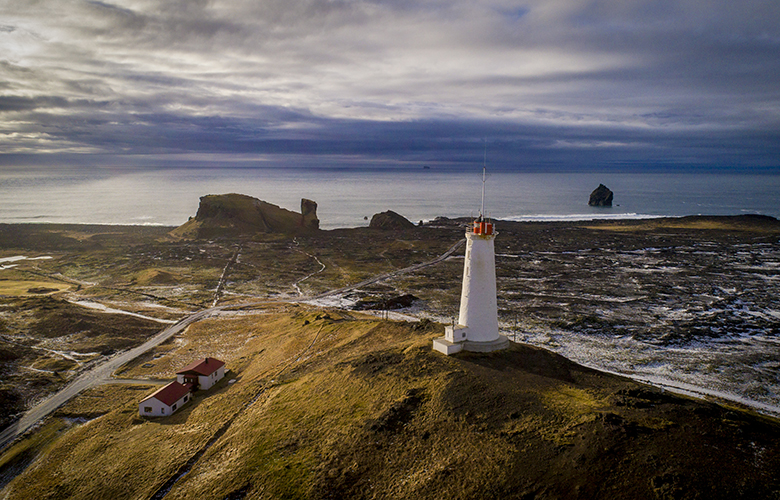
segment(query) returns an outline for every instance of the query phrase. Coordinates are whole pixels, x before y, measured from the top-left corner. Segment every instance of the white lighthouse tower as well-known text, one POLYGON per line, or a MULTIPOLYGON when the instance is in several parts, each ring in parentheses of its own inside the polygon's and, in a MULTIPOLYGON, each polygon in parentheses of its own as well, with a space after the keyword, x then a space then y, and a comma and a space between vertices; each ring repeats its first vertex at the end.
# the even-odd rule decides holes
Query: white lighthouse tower
POLYGON ((496 235, 493 224, 484 218, 485 180, 485 168, 483 165, 482 200, 479 218, 474 221, 466 233, 467 240, 458 323, 445 327, 445 337, 433 340, 434 349, 447 355, 453 354, 463 350, 475 352, 489 352, 506 348, 509 344, 508 339, 498 333, 494 240, 496 235))

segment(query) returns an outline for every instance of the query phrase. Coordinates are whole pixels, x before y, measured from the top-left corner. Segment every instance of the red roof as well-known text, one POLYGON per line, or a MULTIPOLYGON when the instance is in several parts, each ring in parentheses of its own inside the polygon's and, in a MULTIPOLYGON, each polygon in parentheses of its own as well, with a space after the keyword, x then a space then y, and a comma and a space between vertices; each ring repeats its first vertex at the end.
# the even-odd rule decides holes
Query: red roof
POLYGON ((202 376, 208 376, 212 374, 225 364, 225 363, 215 358, 207 357, 196 361, 186 366, 176 373, 178 374, 184 374, 192 372, 202 376))
POLYGON ((190 384, 181 384, 176 381, 174 381, 161 388, 143 400, 144 401, 154 398, 162 402, 168 406, 171 406, 191 391, 192 385, 190 384))

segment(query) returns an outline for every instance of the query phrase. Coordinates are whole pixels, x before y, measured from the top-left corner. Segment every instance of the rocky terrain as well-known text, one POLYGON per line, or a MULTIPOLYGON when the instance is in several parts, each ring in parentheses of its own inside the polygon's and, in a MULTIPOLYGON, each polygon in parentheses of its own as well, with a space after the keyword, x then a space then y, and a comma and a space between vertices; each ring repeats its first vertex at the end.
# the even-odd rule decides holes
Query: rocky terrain
MULTIPOLYGON (((706 389, 709 394, 724 393, 772 407, 776 414, 780 405, 780 365, 776 358, 780 329, 780 242, 778 238, 778 221, 771 218, 746 216, 729 218, 699 217, 642 221, 528 224, 499 222, 496 243, 500 317, 505 333, 517 339, 554 350, 580 362, 681 388, 692 386, 706 389)), ((437 300, 441 321, 456 314, 457 301, 444 291, 437 300)), ((419 280, 413 278, 402 291, 419 295, 421 288, 429 285, 434 275, 428 273, 419 280)), ((456 221, 442 221, 438 224, 458 225, 456 221)), ((453 266, 452 274, 459 273, 459 264, 453 266)), ((428 289, 427 299, 437 295, 428 289)))
MULTIPOLYGON (((212 233, 213 238, 184 238, 164 228, 45 225, 0 225, 0 347, 4 422, 95 363, 148 337, 185 314, 214 305, 266 304, 191 326, 184 336, 160 347, 128 372, 128 377, 166 377, 173 359, 197 352, 213 336, 239 380, 253 380, 246 402, 280 381, 274 373, 291 362, 288 383, 264 394, 274 397, 252 414, 275 431, 260 434, 250 418, 240 427, 261 455, 229 455, 243 477, 226 470, 217 475, 232 478, 208 494, 205 486, 175 486, 170 497, 215 496, 382 497, 377 491, 391 491, 410 498, 427 498, 471 467, 483 472, 461 490, 447 490, 452 498, 499 495, 521 498, 559 498, 577 490, 584 498, 772 498, 779 489, 765 471, 777 469, 777 423, 742 411, 743 403, 772 415, 780 405, 780 366, 776 357, 780 319, 780 223, 772 218, 743 216, 565 223, 497 223, 496 253, 501 329, 522 344, 504 357, 441 359, 429 354, 428 343, 456 313, 463 262, 461 250, 441 263, 328 296, 319 294, 436 258, 461 238, 466 220, 437 219, 421 227, 381 230, 370 228, 299 232, 212 233), (692 401, 591 371, 528 345, 542 346, 578 362, 725 401, 729 407, 692 401), (328 312, 280 312, 280 330, 266 330, 263 310, 294 301, 342 308, 328 312), (495 444, 487 469, 469 457, 468 443, 458 452, 438 427, 473 436, 475 449, 495 444), (396 310, 425 322, 391 327, 343 311, 351 309, 396 310), (294 409, 313 394, 326 395, 321 410, 294 409), (326 435, 314 430, 313 422, 344 421, 326 435), (722 483, 707 483, 707 469, 727 470, 722 483), (428 467, 412 457, 426 453, 442 467, 428 467), (276 350, 287 341, 284 332, 296 337, 293 350, 276 350), (260 370, 248 366, 264 359, 277 361, 260 370), (549 469, 518 467, 522 463, 549 463, 549 469), (322 325, 325 337, 302 326, 322 325), (319 350, 297 354, 311 343, 319 350), (502 486, 491 489, 488 478, 495 478, 502 486), (335 411, 346 400, 348 413, 335 411), (305 434, 293 433, 308 421, 305 434), (595 485, 588 475, 606 478, 595 485)), ((0 475, 17 497, 48 495, 146 497, 199 449, 227 420, 193 407, 172 427, 134 421, 137 390, 107 386, 99 396, 109 402, 102 406, 89 394, 0 457, 0 475), (48 491, 47 467, 27 468, 52 436, 59 436, 46 463, 59 478, 80 475, 77 464, 68 472, 55 463, 84 438, 83 466, 91 449, 123 454, 122 442, 135 431, 156 441, 163 438, 190 443, 160 458, 161 469, 142 474, 148 484, 130 486, 119 467, 85 485, 48 491), (98 442, 91 428, 120 438, 98 442)), ((225 387, 229 399, 211 399, 210 412, 238 395, 225 387)), ((241 446, 226 442, 219 450, 241 446)))

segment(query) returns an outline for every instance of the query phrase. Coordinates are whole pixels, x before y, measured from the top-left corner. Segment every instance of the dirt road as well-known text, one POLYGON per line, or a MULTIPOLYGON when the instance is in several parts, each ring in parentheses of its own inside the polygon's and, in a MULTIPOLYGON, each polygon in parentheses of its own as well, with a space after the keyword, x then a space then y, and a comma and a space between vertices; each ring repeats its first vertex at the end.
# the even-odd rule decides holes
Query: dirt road
POLYGON ((152 348, 164 342, 174 335, 184 330, 187 326, 204 318, 224 308, 222 307, 214 307, 197 312, 172 325, 141 345, 111 358, 102 364, 80 375, 60 391, 32 408, 19 420, 0 433, 0 449, 33 426, 83 390, 93 386, 102 384, 111 377, 112 373, 123 365, 152 348))

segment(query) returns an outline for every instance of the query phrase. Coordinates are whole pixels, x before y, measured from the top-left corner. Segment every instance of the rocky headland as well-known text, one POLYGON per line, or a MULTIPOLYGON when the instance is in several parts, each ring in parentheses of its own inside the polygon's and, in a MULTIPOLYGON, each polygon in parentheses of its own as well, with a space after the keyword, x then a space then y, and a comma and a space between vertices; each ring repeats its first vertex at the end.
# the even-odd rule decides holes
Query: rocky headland
POLYGON ((317 206, 316 202, 306 199, 301 199, 301 212, 297 213, 247 195, 235 194, 202 196, 196 216, 183 225, 170 232, 177 237, 201 239, 249 236, 260 233, 302 234, 314 232, 319 229, 319 221, 316 214, 317 206))

